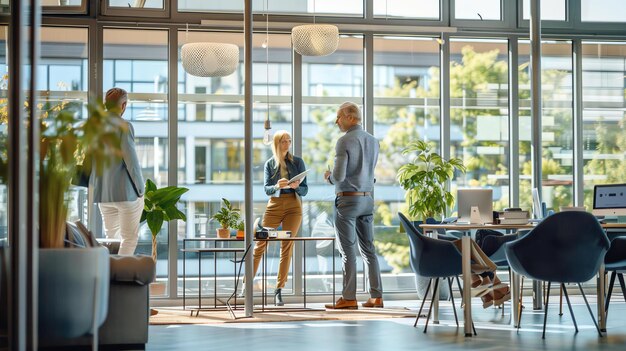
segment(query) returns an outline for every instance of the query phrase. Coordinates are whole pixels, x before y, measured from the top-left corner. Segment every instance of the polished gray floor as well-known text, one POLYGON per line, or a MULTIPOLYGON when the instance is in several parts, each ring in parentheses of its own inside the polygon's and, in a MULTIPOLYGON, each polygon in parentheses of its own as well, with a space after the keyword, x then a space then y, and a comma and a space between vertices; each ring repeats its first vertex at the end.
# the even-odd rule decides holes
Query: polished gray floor
MULTIPOLYGON (((510 308, 507 302, 504 317, 499 309, 491 308, 484 310, 477 304, 472 306, 478 335, 470 338, 464 337, 462 327, 456 328, 450 304, 443 304, 441 312, 441 324, 429 326, 428 333, 423 333, 424 322, 421 318, 417 328, 413 327, 413 319, 405 318, 359 321, 326 321, 263 323, 233 323, 217 325, 191 325, 151 326, 148 350, 292 350, 296 351, 349 350, 559 350, 626 350, 626 305, 622 302, 612 303, 608 319, 608 328, 606 337, 599 338, 586 307, 580 299, 574 298, 574 310, 580 333, 575 333, 571 317, 564 305, 564 316, 558 316, 558 295, 555 304, 550 303, 546 339, 542 341, 541 334, 544 312, 525 309, 522 319, 522 327, 519 332, 510 325, 510 308)), ((395 307, 405 306, 414 310, 417 302, 398 301, 386 303, 395 307)))

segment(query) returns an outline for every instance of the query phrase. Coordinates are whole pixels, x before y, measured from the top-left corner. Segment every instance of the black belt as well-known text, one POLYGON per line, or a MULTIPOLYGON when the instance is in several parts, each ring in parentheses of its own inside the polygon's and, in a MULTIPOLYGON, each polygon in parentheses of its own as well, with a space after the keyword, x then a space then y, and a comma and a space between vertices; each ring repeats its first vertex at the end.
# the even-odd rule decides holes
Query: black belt
POLYGON ((335 195, 340 196, 371 196, 371 192, 339 192, 335 195))

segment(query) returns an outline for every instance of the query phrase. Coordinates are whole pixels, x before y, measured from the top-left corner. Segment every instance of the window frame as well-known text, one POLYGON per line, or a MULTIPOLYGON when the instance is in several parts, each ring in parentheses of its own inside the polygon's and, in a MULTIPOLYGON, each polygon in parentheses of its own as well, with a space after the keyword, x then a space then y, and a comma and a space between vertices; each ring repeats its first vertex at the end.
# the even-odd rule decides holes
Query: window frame
MULTIPOLYGON (((170 18, 170 10, 172 5, 172 1, 168 0, 163 0, 163 8, 159 9, 149 8, 136 8, 110 7, 110 0, 105 0, 101 2, 101 12, 102 16, 111 16, 134 17, 159 18, 170 18)), ((177 0, 174 0, 173 3, 177 4, 177 0)))

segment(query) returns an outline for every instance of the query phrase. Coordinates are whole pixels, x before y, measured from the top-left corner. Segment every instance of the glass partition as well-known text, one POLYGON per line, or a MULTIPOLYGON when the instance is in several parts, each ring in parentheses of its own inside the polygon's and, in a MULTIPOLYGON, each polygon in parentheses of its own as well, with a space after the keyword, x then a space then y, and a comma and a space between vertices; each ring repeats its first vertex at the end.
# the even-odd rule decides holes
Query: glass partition
POLYGON ((587 210, 593 209, 593 185, 598 184, 624 183, 624 174, 626 174, 626 66, 626 42, 609 42, 583 41, 583 136, 582 144, 583 148, 584 172, 584 204, 587 210))
MULTIPOLYGON (((168 143, 168 77, 168 32, 163 30, 128 29, 105 28, 103 34, 103 93, 114 86, 125 89, 129 95, 128 106, 123 117, 131 122, 134 128, 136 149, 144 180, 150 179, 159 187, 168 186, 168 160, 169 156, 168 143)), ((157 281, 167 281, 168 243, 168 226, 164 225, 157 238, 158 246, 157 281)), ((135 253, 151 255, 151 233, 144 222, 140 227, 139 242, 135 253)), ((104 233, 97 233, 100 237, 104 233)))
POLYGON ((626 2, 619 0, 581 0, 580 7, 581 5, 581 20, 584 22, 617 22, 621 23, 626 22, 626 2))
POLYGON ((478 20, 494 20, 498 21, 502 19, 501 10, 502 5, 501 0, 454 0, 453 4, 454 8, 455 19, 478 20))
MULTIPOLYGON (((542 199, 548 208, 557 210, 562 206, 573 206, 573 117, 572 66, 572 49, 570 41, 542 41, 541 73, 542 77, 542 199)), ((520 158, 524 162, 520 166, 520 207, 530 209, 532 204, 531 185, 531 176, 532 172, 530 143, 531 139, 530 62, 530 43, 526 41, 520 41, 519 48, 519 63, 520 67, 519 86, 520 100, 519 104, 520 158)))
MULTIPOLYGON (((362 16, 363 12, 363 0, 344 0, 340 1, 328 0, 291 0, 287 1, 279 0, 264 0, 262 1, 253 1, 253 12, 258 13, 263 13, 268 12, 274 14, 311 15, 317 14, 323 15, 362 16)), ((230 12, 243 13, 243 1, 202 0, 178 0, 178 10, 182 12, 230 12)))
POLYGON ((396 212, 407 213, 408 208, 404 200, 404 192, 400 187, 396 178, 400 167, 410 159, 401 155, 402 150, 411 142, 422 140, 434 143, 438 148, 440 143, 439 75, 440 65, 439 45, 435 38, 376 36, 374 42, 374 135, 380 142, 380 151, 376 174, 376 210, 375 215, 376 239, 375 244, 379 253, 393 270, 385 279, 385 291, 396 290, 415 290, 414 275, 409 266, 408 248, 408 237, 399 231, 399 220, 396 212))
POLYGON ((440 0, 428 0, 424 1, 404 0, 397 0, 393 1, 385 0, 373 0, 374 12, 374 17, 389 18, 413 18, 433 20, 440 20, 440 0))
MULTIPOLYGON (((335 123, 337 109, 345 100, 354 102, 363 107, 363 38, 359 36, 342 36, 337 51, 331 55, 322 57, 306 56, 302 58, 302 136, 302 155, 307 166, 311 171, 307 177, 310 192, 303 200, 304 211, 302 236, 335 236, 334 225, 334 187, 323 180, 324 171, 333 166, 335 151, 335 145, 340 133, 335 123)), ((327 292, 332 291, 330 280, 332 264, 331 242, 319 241, 315 248, 321 275, 325 281, 316 291, 327 292)), ((358 279, 358 288, 363 289, 363 281, 358 279)), ((338 276, 336 286, 341 289, 341 280, 338 276)), ((312 282, 307 282, 307 289, 313 289, 312 282)), ((341 260, 336 260, 338 268, 341 260)), ((311 274, 307 279, 314 279, 311 274)))
MULTIPOLYGON (((541 20, 560 21, 566 21, 566 0, 542 0, 540 3, 540 8, 541 20)), ((530 20, 530 0, 523 0, 523 20, 530 20)))
POLYGON ((452 183, 452 192, 456 196, 456 187, 487 187, 493 189, 494 210, 500 210, 509 206, 509 161, 508 152, 509 148, 508 125, 508 48, 506 40, 452 38, 450 42, 450 79, 451 157, 461 158, 468 171, 464 174, 457 172, 452 183))

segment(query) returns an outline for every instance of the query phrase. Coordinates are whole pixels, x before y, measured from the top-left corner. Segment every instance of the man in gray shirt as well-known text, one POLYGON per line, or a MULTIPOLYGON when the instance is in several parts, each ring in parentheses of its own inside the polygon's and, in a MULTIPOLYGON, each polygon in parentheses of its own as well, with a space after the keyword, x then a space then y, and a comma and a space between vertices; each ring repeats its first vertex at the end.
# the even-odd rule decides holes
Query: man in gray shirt
POLYGON ((366 307, 383 307, 381 274, 373 242, 373 217, 374 201, 372 195, 375 180, 374 173, 379 151, 379 141, 361 127, 362 118, 359 106, 351 102, 345 102, 338 109, 336 123, 341 131, 346 133, 337 141, 334 167, 332 172, 327 171, 324 176, 327 182, 334 185, 336 194, 335 205, 336 210, 335 223, 336 232, 339 242, 338 247, 342 257, 343 271, 343 286, 342 297, 334 304, 327 304, 325 308, 334 309, 357 309, 356 293, 357 279, 356 254, 355 250, 358 238, 358 247, 366 267, 370 288, 370 298, 361 306, 366 307))

